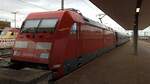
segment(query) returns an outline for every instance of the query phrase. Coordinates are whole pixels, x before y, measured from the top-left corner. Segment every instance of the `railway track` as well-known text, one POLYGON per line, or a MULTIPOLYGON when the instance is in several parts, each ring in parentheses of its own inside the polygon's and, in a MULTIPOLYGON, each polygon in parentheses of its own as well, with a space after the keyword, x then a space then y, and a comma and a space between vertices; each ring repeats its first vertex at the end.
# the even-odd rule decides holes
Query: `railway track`
POLYGON ((0 68, 0 84, 52 84, 53 82, 49 80, 52 79, 51 71, 40 70, 36 69, 25 68, 21 70, 17 70, 6 68, 0 68))
POLYGON ((12 48, 0 48, 0 57, 10 57, 13 53, 13 52, 12 48))

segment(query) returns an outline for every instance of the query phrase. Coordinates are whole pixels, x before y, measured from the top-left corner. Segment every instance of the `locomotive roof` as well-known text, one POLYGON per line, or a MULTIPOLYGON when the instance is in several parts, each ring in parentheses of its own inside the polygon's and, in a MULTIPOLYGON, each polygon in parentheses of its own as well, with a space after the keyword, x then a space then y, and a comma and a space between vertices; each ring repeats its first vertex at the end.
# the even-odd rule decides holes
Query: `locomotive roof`
POLYGON ((62 16, 64 12, 58 11, 50 11, 48 12, 40 12, 30 13, 27 17, 27 19, 40 19, 43 18, 41 19, 48 18, 58 18, 62 16))
POLYGON ((74 19, 72 20, 83 23, 85 21, 81 18, 83 17, 78 14, 72 11, 66 10, 57 10, 59 11, 54 11, 44 12, 40 12, 32 13, 27 16, 27 19, 39 19, 52 18, 61 18, 64 14, 68 12, 69 14, 70 12, 70 16, 74 19))
POLYGON ((40 12, 32 13, 27 16, 27 19, 39 19, 43 18, 41 19, 48 18, 61 18, 64 14, 64 13, 68 12, 73 19, 74 21, 78 22, 85 23, 95 26, 105 29, 110 30, 114 30, 112 28, 108 27, 103 24, 92 20, 88 18, 83 16, 80 11, 79 11, 75 9, 67 9, 63 10, 54 11, 44 12, 40 12))
POLYGON ((103 24, 90 19, 85 17, 83 17, 85 22, 85 23, 95 26, 105 29, 110 30, 114 30, 112 28, 108 27, 107 26, 103 24))

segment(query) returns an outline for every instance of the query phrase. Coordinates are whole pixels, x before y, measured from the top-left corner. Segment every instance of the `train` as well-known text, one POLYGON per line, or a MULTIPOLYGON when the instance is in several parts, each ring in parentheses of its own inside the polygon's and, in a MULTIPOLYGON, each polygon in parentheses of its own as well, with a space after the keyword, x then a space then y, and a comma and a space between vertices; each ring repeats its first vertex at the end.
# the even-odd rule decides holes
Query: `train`
POLYGON ((0 44, 0 49, 13 48, 15 40, 16 37, 19 32, 19 28, 15 28, 5 27, 2 31, 0 35, 0 40, 1 46, 0 44))
POLYGON ((116 38, 117 42, 116 46, 119 46, 129 41, 130 37, 129 35, 124 33, 118 32, 116 32, 116 38))
POLYGON ((0 35, 1 33, 5 27, 10 27, 11 26, 11 22, 5 21, 0 21, 0 35))
POLYGON ((26 67, 38 68, 46 70, 49 70, 53 72, 53 79, 57 79, 73 71, 92 60, 100 56, 104 53, 122 44, 127 42, 129 39, 128 37, 117 32, 111 28, 106 26, 101 23, 92 20, 83 16, 78 10, 74 9, 63 9, 65 10, 61 10, 46 12, 40 12, 32 13, 28 15, 23 23, 20 31, 16 38, 15 44, 13 49, 14 51, 13 56, 11 56, 11 60, 13 67, 11 68, 20 69, 26 67))

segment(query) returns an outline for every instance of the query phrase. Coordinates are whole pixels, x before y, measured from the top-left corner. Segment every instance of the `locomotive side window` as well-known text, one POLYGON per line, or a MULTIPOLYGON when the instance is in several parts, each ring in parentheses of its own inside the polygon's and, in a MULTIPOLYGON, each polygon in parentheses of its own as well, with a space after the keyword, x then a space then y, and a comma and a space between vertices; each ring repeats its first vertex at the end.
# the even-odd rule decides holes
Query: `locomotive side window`
POLYGON ((77 23, 74 23, 71 28, 71 34, 76 34, 77 30, 77 23))

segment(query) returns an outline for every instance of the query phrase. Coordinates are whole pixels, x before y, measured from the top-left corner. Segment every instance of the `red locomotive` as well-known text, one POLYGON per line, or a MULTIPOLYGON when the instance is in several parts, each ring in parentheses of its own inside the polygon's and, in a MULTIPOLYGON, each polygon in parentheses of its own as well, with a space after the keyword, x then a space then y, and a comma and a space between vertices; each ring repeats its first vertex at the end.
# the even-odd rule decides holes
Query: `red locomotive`
MULTIPOLYGON (((35 67, 35 66, 39 68, 48 69, 52 71, 56 79, 57 78, 61 77, 66 74, 67 74, 93 59, 105 52, 113 48, 117 45, 117 39, 119 39, 116 32, 114 30, 99 23, 91 20, 85 17, 79 12, 76 10, 65 9, 67 10, 61 10, 50 12, 33 13, 29 14, 23 24, 19 35, 17 36, 14 48, 14 54, 11 58, 11 60, 17 67, 18 68, 19 66, 23 67, 35 67)), ((125 40, 123 43, 126 42, 125 40)))

